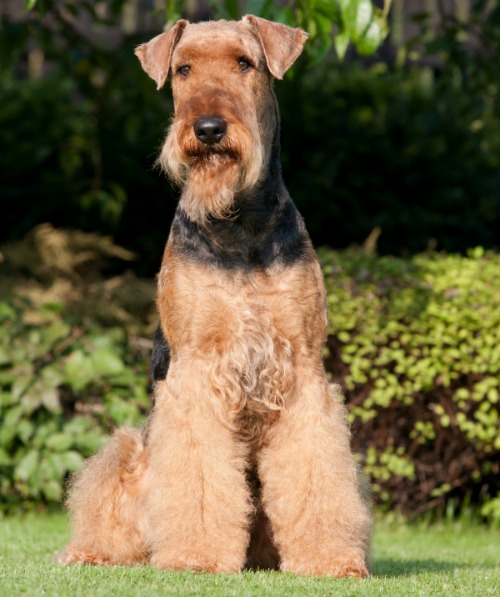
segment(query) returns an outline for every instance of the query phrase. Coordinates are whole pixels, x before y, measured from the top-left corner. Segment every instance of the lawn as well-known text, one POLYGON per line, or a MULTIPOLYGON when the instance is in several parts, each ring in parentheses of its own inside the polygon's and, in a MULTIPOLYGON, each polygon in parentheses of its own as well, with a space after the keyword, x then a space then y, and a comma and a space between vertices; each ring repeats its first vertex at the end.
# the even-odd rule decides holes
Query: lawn
POLYGON ((295 577, 274 572, 244 573, 240 575, 218 575, 164 572, 149 567, 127 568, 85 567, 60 567, 52 563, 53 554, 63 546, 68 536, 68 524, 65 515, 60 514, 48 516, 33 516, 0 520, 0 595, 12 597, 45 595, 66 597, 77 596, 112 596, 117 597, 159 595, 261 596, 265 595, 288 596, 300 595, 374 596, 448 595, 483 596, 500 594, 500 532, 477 527, 447 526, 429 528, 380 523, 375 534, 373 546, 373 578, 366 580, 338 580, 326 578, 295 577))

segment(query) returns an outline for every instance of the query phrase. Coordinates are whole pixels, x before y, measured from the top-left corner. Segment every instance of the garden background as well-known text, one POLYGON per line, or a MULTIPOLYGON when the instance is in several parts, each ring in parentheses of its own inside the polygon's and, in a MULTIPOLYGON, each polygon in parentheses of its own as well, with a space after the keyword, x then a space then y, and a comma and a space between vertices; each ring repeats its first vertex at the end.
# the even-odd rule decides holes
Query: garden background
POLYGON ((451 518, 466 515, 486 524, 500 524, 500 443, 499 414, 500 332, 500 74, 500 2, 477 0, 367 2, 363 0, 292 2, 170 2, 137 0, 82 1, 62 0, 29 0, 25 4, 12 0, 0 3, 0 514, 59 508, 68 475, 81 467, 83 459, 99 448, 114 425, 142 423, 151 404, 149 362, 156 319, 154 281, 179 193, 153 165, 173 108, 168 90, 157 93, 132 51, 182 14, 192 20, 252 13, 305 27, 311 35, 308 50, 287 77, 276 85, 281 108, 284 178, 318 249, 328 289, 330 331, 324 359, 332 379, 344 386, 356 453, 370 480, 377 508, 413 517, 451 518))

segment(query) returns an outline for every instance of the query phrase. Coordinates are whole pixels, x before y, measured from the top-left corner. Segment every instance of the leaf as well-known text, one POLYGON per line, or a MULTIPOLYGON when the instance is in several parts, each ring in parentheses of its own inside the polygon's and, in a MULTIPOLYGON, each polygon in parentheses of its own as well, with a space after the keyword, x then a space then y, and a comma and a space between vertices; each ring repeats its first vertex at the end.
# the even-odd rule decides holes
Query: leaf
POLYGON ((63 491, 62 487, 61 482, 54 480, 49 481, 42 484, 42 491, 46 499, 50 501, 55 501, 59 502, 61 500, 63 491))
POLYGON ((58 432, 58 421, 52 417, 43 423, 38 423, 35 429, 35 434, 32 440, 32 445, 39 449, 44 446, 47 438, 53 434, 58 432))
POLYGON ((12 356, 7 346, 0 346, 0 365, 4 365, 11 362, 12 356))
POLYGON ((73 444, 73 440, 72 436, 66 433, 56 433, 47 438, 45 442, 45 447, 50 450, 58 452, 61 452, 66 450, 73 444))
POLYGON ((298 10, 294 12, 290 6, 283 6, 285 7, 278 8, 273 15, 273 19, 277 21, 292 27, 296 26, 298 23, 303 25, 303 16, 298 10))
POLYGON ((369 26, 364 35, 359 39, 355 43, 358 52, 362 55, 369 55, 376 51, 382 41, 383 37, 383 33, 381 28, 378 22, 373 21, 369 26))
POLYGON ((353 2, 352 5, 357 4, 353 17, 349 24, 348 29, 350 32, 352 40, 356 42, 362 38, 372 22, 373 14, 373 9, 371 0, 359 0, 357 3, 353 2))
POLYGON ((40 463, 38 468, 39 472, 39 476, 42 481, 48 481, 52 480, 61 481, 65 470, 61 468, 61 463, 57 459, 51 458, 52 454, 50 453, 44 452, 40 463))
POLYGON ((46 346, 52 346, 56 341, 64 339, 68 337, 71 330, 69 326, 65 322, 61 321, 57 321, 44 328, 43 333, 43 339, 46 346))
POLYGON ((90 432, 80 437, 76 437, 74 443, 75 447, 85 455, 89 455, 94 453, 98 451, 106 442, 108 438, 100 431, 93 431, 95 432, 90 432))
MULTIPOLYGON (((15 399, 19 399, 23 394, 26 390, 32 379, 34 374, 34 370, 31 364, 27 360, 20 363, 16 363, 16 365, 13 369, 13 372, 16 377, 12 386, 11 393, 15 399)), ((34 409, 37 408, 38 404, 32 408, 34 409)))
POLYGON ((316 13, 323 16, 327 17, 331 23, 335 23, 336 25, 341 26, 342 22, 342 16, 341 9, 339 3, 335 0, 317 0, 315 7, 316 13))
POLYGON ((69 451, 61 454, 61 461, 66 471, 71 472, 76 472, 82 468, 84 460, 81 454, 75 451, 69 451))
POLYGON ((334 39, 334 44, 337 55, 340 61, 344 59, 350 40, 349 34, 345 31, 344 31, 337 34, 334 39))
POLYGON ((75 391, 80 391, 95 379, 95 374, 94 365, 90 357, 87 356, 83 351, 78 349, 72 352, 65 361, 64 369, 66 379, 75 391))
POLYGON ((56 453, 50 453, 50 452, 45 455, 44 461, 46 464, 48 470, 51 471, 47 477, 49 479, 58 479, 62 480, 64 476, 67 471, 64 460, 64 454, 56 453))
POLYGON ((107 347, 103 346, 103 347, 96 348, 90 357, 91 362, 92 362, 95 374, 101 376, 110 376, 117 375, 123 372, 125 366, 122 360, 111 347, 107 347))
POLYGON ((36 381, 23 396, 22 401, 23 406, 28 410, 33 411, 41 405, 45 406, 51 413, 58 413, 61 409, 59 400, 58 385, 61 380, 61 375, 56 371, 46 367, 36 381))
POLYGON ((6 466, 11 464, 11 460, 10 456, 6 450, 0 447, 0 466, 6 466))
POLYGON ((50 412, 55 413, 60 412, 61 408, 59 396, 59 388, 63 383, 63 375, 57 367, 53 366, 43 368, 40 381, 41 397, 42 403, 50 412))
POLYGON ((91 420, 85 417, 81 416, 76 416, 68 422, 64 427, 65 433, 70 434, 75 436, 84 434, 88 431, 92 424, 91 420))
POLYGON ((33 433, 34 428, 34 424, 30 420, 26 419, 22 419, 19 423, 17 427, 17 435, 21 440, 25 445, 31 437, 33 433))
POLYGON ((309 46, 310 53, 312 57, 311 63, 311 67, 313 67, 321 62, 326 57, 330 50, 332 45, 332 22, 329 18, 317 13, 315 16, 316 31, 315 44, 309 46))
POLYGON ((8 410, 4 417, 2 424, 2 428, 14 428, 23 415, 23 410, 22 406, 18 405, 8 410))
POLYGON ((64 425, 64 432, 73 435, 78 435, 83 434, 89 429, 92 424, 92 421, 86 417, 79 416, 75 416, 69 421, 64 425))
POLYGON ((12 320, 16 317, 16 313, 15 311, 8 303, 1 301, 0 304, 0 322, 3 322, 5 320, 12 320))
POLYGON ((14 474, 15 478, 21 481, 28 481, 36 471, 39 461, 39 452, 36 450, 31 450, 23 457, 15 468, 14 474))

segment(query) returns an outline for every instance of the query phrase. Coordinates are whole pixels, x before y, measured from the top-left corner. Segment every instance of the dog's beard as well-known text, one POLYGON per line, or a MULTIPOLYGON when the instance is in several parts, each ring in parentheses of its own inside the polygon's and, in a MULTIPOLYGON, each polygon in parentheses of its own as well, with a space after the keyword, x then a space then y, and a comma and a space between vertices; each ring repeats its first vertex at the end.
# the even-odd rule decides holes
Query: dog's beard
POLYGON ((234 198, 241 185, 241 168, 238 160, 233 157, 222 154, 212 154, 195 161, 189 170, 181 198, 181 207, 196 221, 203 222, 209 215, 218 219, 230 219, 236 217, 236 212, 234 204, 234 198))
POLYGON ((171 126, 157 163, 164 169, 173 181, 183 188, 180 205, 190 218, 199 222, 205 221, 209 216, 219 219, 231 219, 237 217, 237 207, 235 203, 235 194, 249 190, 259 183, 263 166, 264 154, 259 135, 252 135, 252 129, 230 125, 231 131, 221 143, 214 146, 203 146, 193 136, 190 127, 185 137, 179 125, 175 123, 171 126), (188 138, 188 143, 183 143, 178 140, 188 138))

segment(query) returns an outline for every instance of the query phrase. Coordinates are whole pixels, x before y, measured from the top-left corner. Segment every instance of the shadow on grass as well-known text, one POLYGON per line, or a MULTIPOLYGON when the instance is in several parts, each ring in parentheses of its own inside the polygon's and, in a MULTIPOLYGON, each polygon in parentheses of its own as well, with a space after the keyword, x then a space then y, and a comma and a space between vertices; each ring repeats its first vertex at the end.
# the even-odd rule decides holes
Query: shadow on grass
POLYGON ((474 567, 468 564, 452 562, 441 561, 433 559, 412 559, 404 561, 385 558, 387 559, 378 559, 373 562, 372 569, 373 576, 397 577, 415 575, 436 572, 450 572, 458 568, 469 568, 474 567))

